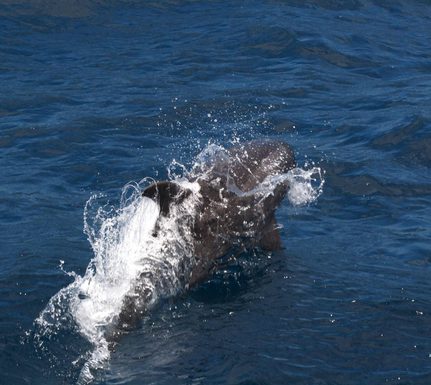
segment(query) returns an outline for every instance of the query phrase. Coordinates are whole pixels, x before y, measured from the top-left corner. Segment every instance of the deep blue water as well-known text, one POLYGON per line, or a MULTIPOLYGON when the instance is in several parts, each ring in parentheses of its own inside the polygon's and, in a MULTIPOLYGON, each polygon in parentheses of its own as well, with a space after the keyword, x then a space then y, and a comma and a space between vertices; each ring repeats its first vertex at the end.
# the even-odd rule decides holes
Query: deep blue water
POLYGON ((166 179, 168 166, 173 159, 188 165, 208 141, 227 146, 234 139, 269 138, 286 140, 294 147, 300 166, 313 162, 325 171, 324 193, 311 205, 293 208, 286 199, 278 211, 284 249, 271 255, 247 255, 254 267, 236 274, 220 274, 187 294, 162 305, 145 319, 141 328, 123 337, 94 383, 103 384, 309 384, 322 385, 431 384, 431 4, 427 1, 330 0, 300 1, 138 1, 24 2, 18 0, 3 2, 0 8, 0 384, 74 384, 82 363, 72 363, 88 346, 71 336, 74 330, 62 330, 45 341, 46 351, 34 342, 34 322, 51 297, 73 280, 58 267, 62 259, 65 270, 83 274, 93 254, 82 228, 84 207, 91 195, 101 192, 118 202, 124 184, 147 177, 166 179))

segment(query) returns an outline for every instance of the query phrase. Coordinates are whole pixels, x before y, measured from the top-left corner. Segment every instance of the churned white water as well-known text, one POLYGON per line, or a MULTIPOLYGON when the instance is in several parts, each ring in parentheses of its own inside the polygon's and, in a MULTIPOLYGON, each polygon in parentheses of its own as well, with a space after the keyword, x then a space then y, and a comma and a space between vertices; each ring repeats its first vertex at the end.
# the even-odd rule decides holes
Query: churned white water
POLYGON ((324 182, 325 182, 322 171, 320 167, 313 167, 309 169, 295 168, 289 171, 286 175, 286 177, 289 183, 289 188, 287 196, 291 205, 298 206, 309 204, 315 201, 320 196, 323 191, 324 182))
MULTIPOLYGON (((323 190, 324 180, 322 168, 314 166, 304 168, 296 167, 284 174, 269 176, 263 181, 250 191, 244 192, 239 189, 227 175, 229 190, 240 196, 259 194, 264 196, 272 193, 277 184, 287 182, 289 186, 287 197, 290 203, 295 206, 300 206, 312 203, 319 197, 323 190)), ((190 173, 193 176, 200 176, 205 178, 205 175, 211 171, 215 164, 228 163, 229 155, 226 149, 220 145, 210 144, 197 156, 194 164, 190 173)))
POLYGON ((94 257, 87 269, 86 273, 79 281, 79 295, 71 298, 70 310, 79 328, 80 333, 90 341, 95 348, 80 374, 85 381, 92 378, 91 369, 96 368, 109 358, 109 352, 106 332, 115 325, 123 304, 124 297, 133 288, 132 286, 142 267, 141 261, 148 252, 147 247, 159 213, 159 206, 150 199, 137 197, 131 203, 120 209, 117 215, 110 217, 102 210, 98 210, 96 220, 102 222, 97 232, 87 221, 87 207, 92 204, 92 200, 88 201, 85 213, 85 230, 94 252, 94 257))
MULTIPOLYGON (((66 330, 75 331, 91 345, 90 349, 75 360, 74 364, 80 366, 79 384, 88 384, 94 379, 95 371, 104 367, 109 360, 111 343, 116 329, 120 327, 121 317, 126 302, 133 304, 133 311, 143 312, 152 308, 160 299, 176 295, 187 288, 187 281, 194 263, 191 227, 184 224, 191 224, 199 199, 199 185, 179 177, 174 181, 193 191, 183 204, 173 208, 169 217, 160 216, 160 206, 151 199, 142 197, 140 184, 129 184, 124 187, 119 207, 99 204, 102 196, 95 195, 88 200, 84 212, 84 229, 94 254, 83 276, 73 273, 66 273, 75 278, 73 282, 54 295, 36 320, 35 341, 42 346, 43 339, 66 330), (157 237, 152 235, 157 226, 157 237), (146 293, 141 299, 138 293, 146 293)), ((293 205, 302 205, 312 203, 321 194, 324 181, 319 167, 308 169, 296 168, 285 174, 269 177, 247 194, 264 192, 271 193, 280 182, 289 182, 288 200, 293 205)), ((226 152, 222 147, 210 145, 198 156, 190 174, 205 173, 215 157, 226 157, 226 152)))
MULTIPOLYGON (((72 273, 76 280, 54 296, 35 322, 42 326, 42 332, 54 332, 63 328, 63 323, 69 319, 61 316, 65 313, 70 313, 77 329, 93 346, 94 350, 89 354, 82 370, 80 382, 85 383, 92 379, 91 370, 100 367, 109 357, 107 333, 116 323, 121 310, 125 295, 132 289, 135 280, 143 266, 142 261, 149 252, 148 248, 150 244, 151 235, 159 214, 159 205, 150 199, 140 197, 139 189, 135 187, 136 191, 129 199, 122 201, 120 209, 116 210, 100 207, 94 213, 91 209, 97 201, 97 195, 90 198, 86 205, 84 212, 84 230, 93 249, 94 257, 90 262, 83 277, 72 273), (89 219, 90 211, 94 216, 89 219)), ((125 191, 133 187, 129 185, 124 188, 125 191)))
MULTIPOLYGON (((36 339, 41 342, 43 337, 52 335, 68 328, 75 329, 92 345, 93 349, 77 359, 75 363, 84 361, 78 383, 83 384, 89 383, 94 377, 94 371, 104 365, 110 357, 109 343, 113 340, 116 328, 120 328, 120 315, 127 297, 132 298, 133 311, 149 310, 160 298, 174 296, 184 288, 184 281, 193 266, 191 234, 180 226, 192 217, 195 205, 193 196, 185 204, 173 209, 171 218, 159 217, 160 206, 152 200, 141 196, 141 187, 129 184, 123 190, 120 208, 116 209, 111 206, 99 206, 98 202, 101 197, 96 195, 89 199, 84 210, 84 229, 93 250, 94 256, 82 277, 74 273, 67 273, 74 278, 74 282, 54 295, 36 320, 37 331, 36 339), (135 290, 138 285, 140 291, 146 293, 145 304, 140 304, 139 299, 134 300, 135 290), (158 237, 152 236, 158 220, 158 237)), ((187 183, 187 187, 192 188, 196 195, 198 188, 191 183, 187 183)))

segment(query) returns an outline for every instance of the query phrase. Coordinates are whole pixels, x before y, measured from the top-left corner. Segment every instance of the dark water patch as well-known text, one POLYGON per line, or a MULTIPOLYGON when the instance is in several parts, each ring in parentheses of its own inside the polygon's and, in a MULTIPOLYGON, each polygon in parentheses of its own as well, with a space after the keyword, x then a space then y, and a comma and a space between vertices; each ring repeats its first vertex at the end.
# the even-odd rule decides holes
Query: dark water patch
POLYGON ((431 168, 431 137, 429 136, 416 140, 411 140, 407 147, 401 154, 402 158, 406 164, 418 165, 422 165, 428 168, 431 168))
POLYGON ((409 264, 415 266, 429 267, 431 263, 431 256, 427 256, 422 259, 413 259, 407 262, 409 264))
POLYGON ((404 142, 408 140, 419 131, 423 129, 427 125, 427 121, 422 117, 416 117, 408 124, 392 130, 388 133, 381 136, 373 140, 372 143, 374 146, 383 148, 397 146, 404 142))
POLYGON ((90 13, 91 5, 91 1, 70 2, 66 1, 60 1, 53 4, 47 1, 43 0, 22 1, 18 0, 9 0, 5 2, 6 6, 2 11, 2 15, 33 15, 31 16, 43 15, 55 17, 76 18, 87 17, 90 13))
POLYGON ((366 196, 379 194, 380 195, 396 197, 399 196, 416 196, 431 195, 431 187, 429 184, 419 185, 404 185, 383 183, 372 177, 367 175, 346 177, 331 174, 329 171, 327 175, 333 187, 337 188, 346 193, 359 196, 366 196))
POLYGON ((35 138, 44 138, 47 132, 47 128, 40 127, 34 126, 25 126, 22 125, 10 128, 5 128, 2 136, 0 140, 4 148, 10 150, 14 148, 14 146, 18 144, 22 141, 26 141, 31 140, 35 138))
POLYGON ((297 123, 290 120, 281 119, 277 121, 273 117, 272 128, 275 132, 281 133, 290 132, 297 132, 299 128, 300 130, 300 125, 297 123))
POLYGON ((295 1, 273 1, 277 3, 287 4, 291 6, 303 8, 320 8, 324 9, 337 11, 344 10, 359 10, 363 6, 361 1, 353 0, 344 1, 336 0, 315 1, 317 0, 298 1, 294 0, 295 1))
POLYGON ((295 33, 286 29, 278 27, 260 27, 256 27, 249 29, 246 34, 247 47, 244 51, 245 54, 271 58, 284 57, 288 56, 294 50, 297 43, 295 33))
POLYGON ((360 164, 338 163, 333 165, 329 165, 326 169, 326 175, 331 188, 339 189, 345 193, 363 197, 373 195, 379 195, 396 197, 403 196, 409 197, 414 196, 426 196, 431 194, 431 186, 426 179, 421 183, 412 183, 408 184, 394 183, 387 181, 382 181, 377 176, 366 174, 363 170, 365 166, 360 164))
POLYGON ((379 7, 380 7, 392 13, 396 14, 400 14, 402 11, 402 2, 398 1, 378 0, 373 0, 373 3, 379 7))
POLYGON ((211 278, 192 290, 190 296, 195 300, 207 304, 214 304, 228 302, 233 300, 238 296, 245 293, 253 288, 258 282, 262 283, 262 280, 268 272, 271 254, 256 250, 252 253, 244 253, 239 250, 224 257, 219 261, 219 266, 215 271, 211 278))
POLYGON ((397 154, 397 160, 407 165, 418 165, 428 167, 430 166, 430 157, 431 151, 429 147, 430 138, 427 133, 430 126, 429 120, 420 116, 413 119, 412 121, 378 137, 372 141, 372 145, 378 148, 392 151, 397 154))
POLYGON ((296 88, 278 89, 274 89, 270 91, 273 96, 277 96, 283 98, 305 98, 308 94, 307 89, 302 87, 301 87, 296 88))
POLYGON ((324 44, 316 45, 303 44, 299 51, 299 55, 307 59, 313 58, 317 58, 326 62, 334 65, 341 68, 353 68, 370 67, 374 66, 374 63, 358 57, 354 57, 350 55, 343 54, 342 52, 334 50, 324 44))

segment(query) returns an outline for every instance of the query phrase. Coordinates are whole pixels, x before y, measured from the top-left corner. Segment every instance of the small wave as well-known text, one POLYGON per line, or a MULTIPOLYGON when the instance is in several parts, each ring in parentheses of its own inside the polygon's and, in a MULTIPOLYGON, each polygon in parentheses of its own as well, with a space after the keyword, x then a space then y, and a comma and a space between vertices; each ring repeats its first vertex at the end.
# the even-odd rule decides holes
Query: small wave
MULTIPOLYGON (((193 192, 181 205, 176 205, 168 217, 160 215, 159 203, 141 196, 142 186, 146 179, 138 183, 129 183, 123 188, 119 208, 108 204, 104 195, 94 195, 88 201, 84 210, 84 229, 94 254, 83 276, 67 272, 75 281, 55 294, 35 321, 36 327, 35 340, 40 347, 44 344, 44 340, 66 330, 73 331, 85 339, 92 347, 71 363, 76 366, 81 365, 78 384, 87 384, 93 381, 97 370, 103 368, 109 360, 111 348, 121 330, 125 330, 137 319, 164 298, 175 296, 188 287, 188 281, 195 262, 193 243, 192 224, 200 199, 199 183, 195 179, 203 179, 230 156, 224 147, 209 144, 197 157, 189 173, 183 166, 185 176, 171 174, 174 181, 193 192), (157 227, 157 236, 153 235, 157 227)), ((251 190, 243 193, 231 180, 229 187, 232 193, 249 195, 258 194, 265 196, 272 193, 278 184, 288 182, 290 186, 288 198, 292 205, 303 205, 312 202, 321 194, 324 181, 319 167, 308 169, 295 168, 284 174, 268 177, 251 190)), ((229 173, 229 169, 220 168, 215 171, 229 173)), ((178 163, 174 161, 173 166, 178 168, 178 163)), ((64 272, 62 260, 60 267, 64 272)))

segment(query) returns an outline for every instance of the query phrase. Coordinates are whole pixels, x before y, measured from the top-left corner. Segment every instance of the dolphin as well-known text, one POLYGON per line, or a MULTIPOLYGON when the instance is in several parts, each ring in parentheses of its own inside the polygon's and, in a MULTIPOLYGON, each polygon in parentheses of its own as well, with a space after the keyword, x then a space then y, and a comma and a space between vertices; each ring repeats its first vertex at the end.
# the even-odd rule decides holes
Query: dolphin
MULTIPOLYGON (((221 259, 234 246, 239 246, 245 250, 256 248, 267 250, 280 250, 281 243, 275 216, 276 209, 288 191, 289 184, 285 174, 295 166, 295 158, 291 147, 283 141, 265 140, 255 140, 231 147, 226 150, 216 152, 200 161, 187 176, 185 181, 160 181, 152 184, 143 190, 142 197, 152 199, 159 204, 160 214, 153 233, 154 238, 167 236, 162 229, 163 221, 177 217, 181 222, 181 228, 190 248, 193 257, 184 258, 184 264, 178 268, 185 289, 195 286, 209 277, 216 270, 221 259), (193 211, 186 203, 194 198, 193 211), (198 193, 188 186, 198 186, 198 193), (184 210, 181 217, 178 210, 184 210), (185 261, 189 258, 192 262, 185 261)), ((151 301, 153 293, 144 285, 139 283, 132 293, 125 298, 119 318, 120 329, 127 330, 134 327, 147 309, 147 303, 151 301)), ((142 274, 141 280, 152 279, 156 272, 142 274)), ((170 252, 183 252, 171 247, 170 252)))

